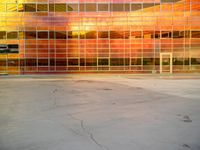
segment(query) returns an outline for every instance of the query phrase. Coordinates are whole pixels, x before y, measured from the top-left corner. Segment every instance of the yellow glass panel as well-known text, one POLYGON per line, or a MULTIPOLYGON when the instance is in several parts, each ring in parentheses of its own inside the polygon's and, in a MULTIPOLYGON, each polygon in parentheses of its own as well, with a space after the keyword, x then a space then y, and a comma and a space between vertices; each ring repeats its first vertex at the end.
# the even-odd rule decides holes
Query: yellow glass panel
POLYGON ((0 12, 5 12, 5 4, 0 4, 0 12))
MULTIPOLYGON (((1 0, 0 2, 3 3, 16 3, 16 0, 1 0)), ((19 1, 20 1, 21 0, 19 0, 19 1)))
POLYGON ((18 5, 18 11, 21 12, 22 12, 24 8, 22 3, 21 3, 19 4, 18 5))
POLYGON ((17 10, 17 4, 7 4, 7 12, 16 12, 17 10))
POLYGON ((24 32, 20 31, 18 34, 19 39, 23 39, 24 37, 24 32))
POLYGON ((19 54, 8 54, 8 58, 11 59, 20 57, 19 56, 19 54))

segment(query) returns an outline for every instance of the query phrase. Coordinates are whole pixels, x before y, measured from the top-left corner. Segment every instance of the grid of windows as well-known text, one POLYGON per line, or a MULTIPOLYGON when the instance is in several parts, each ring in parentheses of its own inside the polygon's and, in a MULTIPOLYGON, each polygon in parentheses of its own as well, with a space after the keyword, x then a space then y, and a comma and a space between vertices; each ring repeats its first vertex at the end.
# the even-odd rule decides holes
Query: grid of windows
POLYGON ((139 1, 135 3, 123 3, 125 2, 119 3, 112 3, 108 2, 94 3, 91 2, 87 3, 88 2, 82 3, 84 2, 76 3, 71 2, 69 3, 40 3, 42 2, 34 3, 1 3, 0 6, 0 11, 3 12, 99 12, 103 11, 118 12, 123 12, 142 11, 147 11, 144 9, 149 9, 150 12, 155 11, 160 11, 159 8, 163 11, 172 11, 170 10, 179 11, 184 11, 190 9, 193 11, 199 11, 199 7, 200 5, 198 1, 188 0, 175 0, 178 2, 173 2, 173 0, 166 0, 161 2, 159 1, 149 1, 145 2, 139 1), (178 4, 175 6, 174 8, 174 4, 178 4), (191 6, 185 6, 189 4, 191 6))
MULTIPOLYGON (((15 0, 2 0, 0 3, 0 72, 17 73, 35 73, 39 72, 52 73, 58 72, 62 73, 71 72, 95 71, 110 72, 118 71, 123 72, 133 72, 146 73, 159 72, 161 63, 160 58, 160 53, 171 53, 173 57, 172 66, 173 64, 173 72, 200 72, 200 2, 197 0, 140 0, 130 3, 125 0, 121 0, 109 2, 104 0, 97 1, 91 0, 83 0, 78 3, 74 0, 70 0, 66 4, 66 0, 53 1, 41 0, 33 0, 30 2, 26 1, 20 3, 15 0), (11 46, 9 45, 17 45, 17 50, 11 46), (14 51, 12 53, 8 48, 14 51)), ((162 62, 163 65, 168 62, 162 62)))
POLYGON ((85 33, 84 37, 83 34, 82 36, 83 31, 0 31, 0 39, 46 39, 50 39, 49 34, 51 34, 51 39, 78 39, 76 38, 85 39, 104 39, 108 38, 113 39, 134 39, 132 38, 152 39, 156 38, 157 39, 169 39, 174 38, 172 39, 181 38, 191 38, 193 39, 200 38, 200 30, 190 31, 191 30, 179 31, 165 31, 149 30, 147 31, 84 31, 85 33), (25 35, 20 37, 19 32, 20 34, 20 32, 25 35))

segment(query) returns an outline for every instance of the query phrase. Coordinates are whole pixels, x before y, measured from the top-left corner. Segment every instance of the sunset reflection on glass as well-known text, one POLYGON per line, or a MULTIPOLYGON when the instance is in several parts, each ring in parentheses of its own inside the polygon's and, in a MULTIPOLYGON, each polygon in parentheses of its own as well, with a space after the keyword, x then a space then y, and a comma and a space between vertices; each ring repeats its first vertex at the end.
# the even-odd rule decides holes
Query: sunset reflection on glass
POLYGON ((138 73, 163 73, 160 71, 171 73, 184 72, 200 72, 200 0, 194 0, 114 0, 110 1, 102 0, 71 0, 69 1, 63 0, 1 0, 0 5, 0 73, 17 74, 52 73, 83 72, 115 72, 138 73), (172 60, 171 67, 164 67, 161 56, 168 53, 166 60, 172 60), (165 68, 169 69, 163 70, 165 68))

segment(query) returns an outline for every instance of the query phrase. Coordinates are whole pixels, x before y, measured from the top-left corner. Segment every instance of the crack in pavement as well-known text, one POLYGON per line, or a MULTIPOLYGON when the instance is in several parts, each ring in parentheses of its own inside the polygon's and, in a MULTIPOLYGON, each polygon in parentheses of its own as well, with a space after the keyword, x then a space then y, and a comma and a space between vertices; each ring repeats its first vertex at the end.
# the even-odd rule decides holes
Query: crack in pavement
POLYGON ((92 133, 90 133, 90 139, 97 145, 105 150, 109 150, 109 148, 104 145, 103 145, 99 143, 98 142, 94 137, 92 133))
POLYGON ((94 137, 93 133, 92 133, 88 130, 84 124, 84 121, 73 116, 74 115, 68 114, 71 118, 80 122, 81 129, 87 134, 93 143, 94 143, 99 147, 105 150, 110 150, 108 147, 98 142, 96 138, 94 137))
POLYGON ((105 150, 109 150, 109 148, 104 145, 100 144, 96 139, 93 134, 93 132, 92 134, 89 130, 88 131, 84 125, 84 123, 82 119, 81 122, 81 126, 82 130, 86 132, 89 136, 90 138, 96 145, 105 150))

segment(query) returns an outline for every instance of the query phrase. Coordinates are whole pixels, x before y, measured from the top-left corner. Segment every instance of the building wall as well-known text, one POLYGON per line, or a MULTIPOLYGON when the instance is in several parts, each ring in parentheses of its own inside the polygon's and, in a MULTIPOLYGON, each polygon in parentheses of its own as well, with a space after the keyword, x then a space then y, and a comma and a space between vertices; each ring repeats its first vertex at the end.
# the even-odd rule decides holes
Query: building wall
POLYGON ((0 73, 18 74, 51 73, 84 72, 110 72, 133 73, 159 73, 160 69, 160 53, 171 53, 173 58, 173 72, 200 72, 200 0, 101 0, 6 0, 1 0, 0 5, 0 73))

